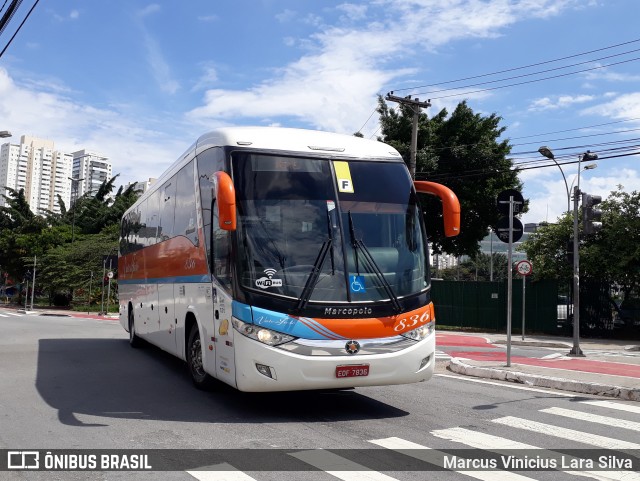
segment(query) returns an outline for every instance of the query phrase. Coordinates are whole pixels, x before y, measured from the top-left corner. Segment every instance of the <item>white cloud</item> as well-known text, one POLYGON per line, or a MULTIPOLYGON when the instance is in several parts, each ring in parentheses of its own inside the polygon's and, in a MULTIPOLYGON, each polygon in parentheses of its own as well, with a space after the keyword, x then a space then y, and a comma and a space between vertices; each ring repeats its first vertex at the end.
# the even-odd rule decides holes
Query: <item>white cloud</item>
POLYGON ((179 123, 172 123, 170 134, 161 130, 166 127, 161 119, 152 119, 131 113, 125 104, 104 109, 98 109, 76 101, 65 95, 60 88, 49 89, 41 82, 25 82, 21 77, 19 82, 10 76, 5 69, 0 68, 0 117, 3 128, 9 128, 15 137, 5 140, 17 143, 21 135, 32 135, 39 138, 54 139, 56 151, 71 152, 85 148, 100 152, 112 161, 114 174, 121 173, 118 184, 147 179, 149 172, 160 172, 170 165, 187 146, 191 140, 193 128, 179 123), (185 142, 174 140, 182 137, 190 140, 185 142), (181 136, 180 131, 189 131, 181 136))
POLYGON ((150 4, 145 7, 137 11, 137 15, 140 17, 144 17, 160 11, 162 7, 158 4, 150 4))
POLYGON ((347 3, 340 5, 336 9, 343 11, 348 18, 352 20, 358 20, 366 18, 367 10, 368 9, 367 5, 362 5, 347 3))
POLYGON ((612 118, 615 119, 621 119, 640 118, 640 92, 636 92, 634 93, 622 94, 614 98, 610 101, 584 110, 580 113, 587 114, 594 114, 612 118))
POLYGON ((291 21, 296 18, 297 14, 295 11, 289 9, 285 9, 285 10, 275 16, 276 20, 277 20, 282 23, 286 23, 291 21))
POLYGON ((203 90, 210 87, 218 80, 218 76, 217 71, 214 65, 210 64, 204 64, 202 68, 203 69, 203 73, 199 79, 196 82, 191 91, 198 91, 203 90))
POLYGON ((62 15, 57 13, 53 13, 53 17, 56 21, 63 22, 77 20, 80 16, 80 12, 75 9, 70 11, 68 15, 62 15))
POLYGON ((213 22, 218 20, 218 16, 216 15, 201 15, 203 16, 198 16, 198 20, 204 22, 213 22))
POLYGON ((591 95, 578 95, 574 96, 568 95, 556 95, 558 96, 545 97, 535 100, 530 104, 529 109, 531 111, 540 111, 565 108, 573 106, 575 104, 583 103, 591 101, 595 99, 595 97, 591 95))
MULTIPOLYGON (((451 0, 444 8, 441 3, 428 0, 379 0, 368 5, 366 9, 346 3, 338 8, 349 15, 352 21, 366 18, 360 27, 353 23, 348 29, 337 26, 322 26, 308 39, 314 43, 308 54, 280 69, 278 75, 242 90, 213 89, 205 93, 203 105, 191 111, 188 117, 204 123, 217 119, 256 119, 260 122, 272 116, 292 117, 313 127, 350 133, 356 131, 374 108, 377 96, 385 86, 415 70, 411 68, 398 69, 387 66, 390 62, 410 58, 417 47, 433 51, 440 46, 457 39, 491 37, 499 35, 501 29, 520 20, 554 15, 566 8, 576 5, 576 0, 524 0, 519 2, 464 0, 451 0)), ((294 11, 286 10, 276 17, 281 21, 289 21, 296 15, 294 11)), ((321 19, 315 15, 305 19, 318 27, 322 24, 321 19)), ((287 39, 287 44, 292 46, 293 40, 287 39)))
MULTIPOLYGON (((537 223, 542 221, 555 222, 567 209, 567 191, 561 175, 557 168, 550 167, 546 169, 537 169, 523 172, 519 175, 524 184, 523 196, 530 199, 529 205, 530 211, 523 215, 523 222, 530 223, 537 223)), ((584 192, 600 196, 605 199, 621 185, 626 192, 640 191, 640 171, 626 167, 608 167, 604 162, 595 170, 583 171, 580 180, 580 189, 584 192), (602 174, 597 175, 602 168, 602 174)), ((565 166, 564 170, 570 189, 572 184, 576 182, 577 172, 571 169, 571 173, 565 166)), ((569 205, 571 212, 573 209, 573 199, 569 205)))
POLYGON ((143 18, 162 10, 159 4, 151 4, 137 11, 138 22, 142 35, 143 44, 145 48, 147 62, 151 70, 153 76, 159 88, 164 92, 173 95, 179 90, 180 86, 178 81, 173 78, 169 64, 164 57, 162 49, 155 37, 148 31, 144 24, 143 18))

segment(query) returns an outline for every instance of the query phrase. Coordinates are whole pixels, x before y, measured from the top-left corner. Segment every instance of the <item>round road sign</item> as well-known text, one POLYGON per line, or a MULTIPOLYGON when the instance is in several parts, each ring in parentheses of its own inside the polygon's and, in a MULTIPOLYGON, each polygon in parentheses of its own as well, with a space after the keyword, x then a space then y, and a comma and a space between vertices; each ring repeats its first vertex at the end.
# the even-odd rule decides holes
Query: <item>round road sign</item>
POLYGON ((497 202, 497 208, 499 212, 506 216, 510 215, 509 214, 509 204, 510 198, 513 198, 513 215, 519 214, 522 210, 524 206, 524 199, 521 193, 514 189, 508 189, 501 192, 497 197, 496 204, 497 202))
MULTIPOLYGON (((495 231, 497 237, 503 242, 508 243, 509 241, 509 217, 504 217, 499 219, 496 226, 495 231)), ((513 223, 512 242, 516 242, 520 240, 523 234, 523 226, 520 220, 514 217, 513 219, 513 223)))
POLYGON ((532 265, 530 261, 526 260, 521 260, 523 261, 519 261, 516 265, 516 269, 519 274, 523 276, 527 276, 531 274, 532 274, 532 265))

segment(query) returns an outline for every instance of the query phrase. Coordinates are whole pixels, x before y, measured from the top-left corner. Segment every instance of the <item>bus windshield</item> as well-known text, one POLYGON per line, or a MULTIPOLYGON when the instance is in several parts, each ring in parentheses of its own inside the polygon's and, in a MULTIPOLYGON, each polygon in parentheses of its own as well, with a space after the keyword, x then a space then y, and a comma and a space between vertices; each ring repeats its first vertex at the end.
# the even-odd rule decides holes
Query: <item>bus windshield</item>
POLYGON ((334 161, 326 159, 290 157, 236 151, 232 156, 233 177, 237 195, 237 241, 239 285, 244 289, 290 298, 300 304, 310 302, 391 302, 397 307, 397 299, 423 292, 428 286, 428 265, 424 228, 409 174, 403 163, 365 160, 334 161))

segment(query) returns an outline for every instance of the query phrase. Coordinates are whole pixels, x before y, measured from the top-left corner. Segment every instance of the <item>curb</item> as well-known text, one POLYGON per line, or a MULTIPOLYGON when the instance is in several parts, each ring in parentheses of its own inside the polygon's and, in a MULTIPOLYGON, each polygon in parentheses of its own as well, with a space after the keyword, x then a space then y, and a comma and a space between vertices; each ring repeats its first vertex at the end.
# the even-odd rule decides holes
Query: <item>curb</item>
POLYGON ((464 363, 460 358, 452 358, 449 363, 449 369, 453 372, 464 375, 476 377, 507 381, 520 383, 532 386, 542 387, 579 393, 614 397, 626 400, 636 401, 640 401, 640 389, 635 389, 603 384, 571 380, 546 376, 534 375, 497 368, 475 366, 464 363))
MULTIPOLYGON (((545 341, 524 341, 512 340, 511 343, 512 345, 523 346, 541 347, 558 348, 565 348, 569 349, 572 348, 572 344, 563 342, 545 341)), ((490 342, 493 344, 498 345, 506 345, 508 341, 504 340, 498 340, 490 342)))

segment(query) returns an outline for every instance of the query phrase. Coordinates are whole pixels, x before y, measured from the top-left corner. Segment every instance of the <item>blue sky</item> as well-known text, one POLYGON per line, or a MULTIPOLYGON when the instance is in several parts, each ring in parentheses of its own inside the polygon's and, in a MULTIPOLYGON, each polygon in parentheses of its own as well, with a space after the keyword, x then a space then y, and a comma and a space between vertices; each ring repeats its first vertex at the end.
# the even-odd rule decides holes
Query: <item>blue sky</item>
MULTIPOLYGON (((605 157, 618 153, 639 152, 640 124, 640 59, 640 3, 636 0, 384 0, 365 2, 279 0, 187 1, 148 2, 128 0, 41 0, 0 61, 0 130, 10 130, 16 142, 23 133, 53 140, 59 150, 93 149, 109 157, 122 183, 159 176, 200 134, 222 125, 275 125, 326 130, 350 134, 359 130, 368 138, 378 131, 375 97, 393 90, 398 95, 416 94, 422 100, 433 98, 429 115, 445 107, 450 111, 464 98, 478 114, 498 113, 513 145, 513 161, 530 166, 540 165, 539 145, 549 145, 560 162, 576 161, 587 148, 605 157), (419 87, 548 61, 625 43, 625 45, 530 68, 434 87, 419 87), (576 64, 582 65, 475 87, 461 87, 576 64), (469 91, 521 82, 531 83, 473 93, 469 91), (454 87, 461 88, 437 94, 424 92, 454 87), (556 75, 564 76, 537 82, 529 81, 556 75)), ((567 193, 558 167, 523 170, 524 196, 532 201, 524 222, 553 221, 567 208, 567 193)), ((605 197, 620 184, 627 191, 640 190, 639 155, 599 160, 597 169, 582 172, 582 190, 605 197)), ((0 40, 3 49, 34 0, 25 0, 0 40)), ((562 166, 569 184, 576 178, 577 164, 562 166)))

